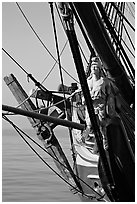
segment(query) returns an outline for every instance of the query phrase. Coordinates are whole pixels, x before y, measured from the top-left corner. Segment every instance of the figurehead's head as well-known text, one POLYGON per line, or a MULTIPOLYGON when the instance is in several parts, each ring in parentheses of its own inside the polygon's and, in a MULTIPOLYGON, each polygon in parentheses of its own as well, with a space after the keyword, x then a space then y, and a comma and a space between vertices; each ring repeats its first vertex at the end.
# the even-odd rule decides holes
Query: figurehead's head
POLYGON ((92 59, 91 66, 95 65, 99 67, 100 69, 101 67, 101 62, 99 58, 97 57, 93 57, 92 59))
POLYGON ((101 76, 101 69, 102 67, 100 59, 97 57, 93 57, 92 60, 90 70, 91 68, 91 71, 90 76, 94 75, 92 74, 98 75, 99 79, 101 76))

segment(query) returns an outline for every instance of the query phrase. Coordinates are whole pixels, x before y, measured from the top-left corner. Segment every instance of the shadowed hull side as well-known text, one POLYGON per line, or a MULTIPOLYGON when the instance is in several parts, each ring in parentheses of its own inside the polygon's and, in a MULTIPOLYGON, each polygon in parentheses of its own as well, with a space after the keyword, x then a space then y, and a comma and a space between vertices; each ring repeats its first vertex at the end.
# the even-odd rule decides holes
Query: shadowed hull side
MULTIPOLYGON (((117 116, 116 118, 113 118, 107 128, 108 150, 106 153, 108 158, 111 170, 113 175, 113 179, 117 195, 114 195, 117 197, 117 201, 121 201, 123 202, 130 201, 134 202, 135 200, 135 171, 135 167, 133 153, 130 145, 129 144, 129 140, 122 122, 117 116)), ((107 176, 106 176, 100 159, 99 162, 99 174, 101 181, 103 187, 106 192, 109 192, 107 181, 107 176)))
POLYGON ((112 169, 113 174, 116 185, 117 186, 120 198, 123 202, 128 201, 135 201, 135 175, 135 166, 133 153, 130 145, 128 137, 122 122, 121 122, 120 118, 114 118, 112 122, 108 127, 107 130, 107 134, 109 135, 108 140, 109 148, 108 153, 109 151, 110 162, 112 169), (123 186, 123 188, 120 187, 123 186))

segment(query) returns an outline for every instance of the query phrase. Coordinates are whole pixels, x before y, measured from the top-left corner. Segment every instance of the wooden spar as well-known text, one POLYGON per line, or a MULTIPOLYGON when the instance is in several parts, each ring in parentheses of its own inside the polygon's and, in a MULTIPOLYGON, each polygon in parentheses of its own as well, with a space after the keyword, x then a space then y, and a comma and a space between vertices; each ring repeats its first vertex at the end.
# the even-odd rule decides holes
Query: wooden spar
POLYGON ((22 109, 9 106, 5 105, 2 105, 2 110, 12 112, 16 114, 17 114, 33 118, 39 119, 44 121, 45 122, 50 122, 54 123, 58 125, 63 125, 61 126, 69 127, 81 130, 84 130, 85 126, 85 125, 80 124, 73 122, 57 118, 50 116, 49 116, 42 114, 31 111, 22 110, 22 109))

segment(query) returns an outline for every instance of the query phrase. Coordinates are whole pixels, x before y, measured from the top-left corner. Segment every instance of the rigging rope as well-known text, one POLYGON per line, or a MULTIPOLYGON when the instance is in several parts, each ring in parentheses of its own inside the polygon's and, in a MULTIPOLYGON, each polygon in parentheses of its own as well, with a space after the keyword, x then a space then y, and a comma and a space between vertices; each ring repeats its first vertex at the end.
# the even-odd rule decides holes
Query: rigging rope
POLYGON ((119 15, 121 15, 125 21, 126 21, 133 31, 135 31, 135 29, 128 20, 118 8, 115 3, 116 2, 111 2, 111 3, 117 11, 119 15))
POLYGON ((126 33, 131 44, 133 49, 134 49, 135 52, 135 48, 132 41, 130 36, 125 26, 126 25, 123 25, 126 33))
POLYGON ((113 40, 114 39, 116 43, 116 45, 118 45, 119 46, 121 54, 121 56, 123 59, 123 61, 127 64, 128 62, 129 67, 127 66, 126 65, 124 70, 123 68, 124 73, 126 68, 127 70, 128 71, 131 78, 134 84, 134 79, 135 71, 132 64, 131 63, 131 62, 124 49, 114 29, 111 24, 111 23, 108 18, 103 6, 102 5, 102 4, 98 2, 96 3, 98 8, 99 9, 101 14, 102 14, 102 18, 103 18, 109 30, 109 32, 113 40))
MULTIPOLYGON (((113 25, 114 28, 117 33, 118 33, 117 29, 115 28, 118 26, 114 25, 114 22, 112 22, 114 17, 112 14, 110 18, 110 12, 109 12, 106 10, 107 15, 109 19, 113 25)), ((134 49, 135 49, 130 37, 130 36, 127 31, 125 24, 123 22, 123 26, 127 35, 128 38, 133 48, 134 49)), ((126 41, 121 38, 120 40, 123 42, 132 55, 133 55, 133 54, 126 44, 125 42, 126 41)), ((123 21, 123 20, 122 16, 119 16, 115 19, 118 19, 118 17, 122 19, 120 21, 124 22, 123 21)), ((115 8, 113 8, 115 7, 111 8, 111 12, 113 9, 113 14, 115 12, 115 8)), ((126 9, 125 7, 124 9, 126 9)), ((123 11, 124 13, 124 10, 123 11)))
POLYGON ((1 49, 12 59, 15 63, 16 64, 20 67, 22 71, 26 73, 28 76, 28 72, 15 60, 4 48, 1 49))

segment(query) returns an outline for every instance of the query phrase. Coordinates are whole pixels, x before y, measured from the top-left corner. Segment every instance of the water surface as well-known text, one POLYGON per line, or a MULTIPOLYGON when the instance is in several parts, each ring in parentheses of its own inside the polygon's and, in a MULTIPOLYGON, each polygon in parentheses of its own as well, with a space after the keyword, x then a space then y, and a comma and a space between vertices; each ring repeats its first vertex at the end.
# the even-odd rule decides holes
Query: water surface
MULTIPOLYGON (((78 196, 71 193, 66 183, 56 176, 34 153, 24 142, 21 137, 17 134, 15 130, 11 129, 7 129, 2 131, 2 201, 5 202, 79 202, 80 200, 78 196)), ((69 138, 67 134, 67 128, 62 129, 57 127, 56 134, 58 139, 63 146, 63 149, 67 155, 70 162, 72 164, 70 149, 70 145, 69 138)), ((54 163, 51 158, 47 154, 40 151, 40 153, 53 168, 56 169, 54 163)), ((28 134, 38 141, 34 131, 32 130, 25 130, 28 134)), ((37 152, 40 148, 36 148, 37 152)))

